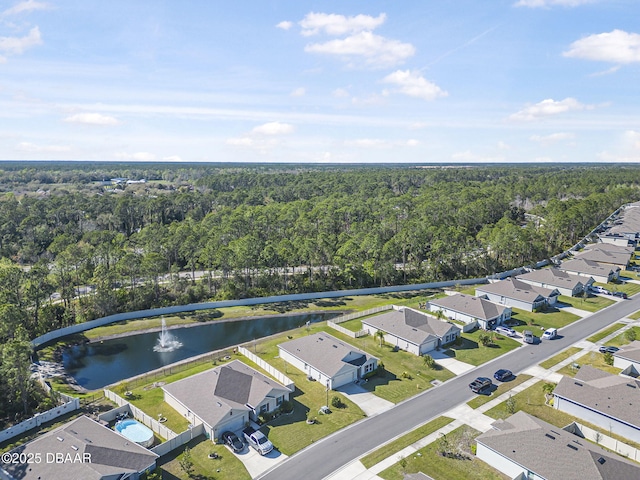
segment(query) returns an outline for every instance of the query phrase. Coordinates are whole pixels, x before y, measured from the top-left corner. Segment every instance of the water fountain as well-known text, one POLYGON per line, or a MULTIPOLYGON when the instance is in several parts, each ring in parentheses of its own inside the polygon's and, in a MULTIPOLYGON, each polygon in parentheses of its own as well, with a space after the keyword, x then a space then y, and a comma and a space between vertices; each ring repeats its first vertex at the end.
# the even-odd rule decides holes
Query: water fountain
POLYGON ((167 329, 166 324, 164 318, 162 318, 162 329, 156 344, 152 349, 156 352, 171 352, 181 347, 182 347, 182 343, 173 336, 167 329))

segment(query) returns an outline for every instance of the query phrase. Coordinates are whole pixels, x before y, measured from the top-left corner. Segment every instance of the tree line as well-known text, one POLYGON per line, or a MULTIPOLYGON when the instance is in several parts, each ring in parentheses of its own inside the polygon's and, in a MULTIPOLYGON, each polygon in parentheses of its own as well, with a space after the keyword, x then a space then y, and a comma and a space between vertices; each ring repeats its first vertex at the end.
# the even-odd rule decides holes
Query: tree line
MULTIPOLYGON (((640 199, 640 168, 634 166, 536 165, 421 168, 406 166, 331 166, 171 165, 122 165, 44 164, 33 170, 0 163, 0 177, 6 191, 0 198, 0 338, 4 365, 16 365, 14 360, 29 339, 53 329, 119 312, 193 302, 303 292, 415 283, 483 276, 553 256, 576 242, 622 204, 640 199), (105 189, 100 180, 116 177, 145 178, 148 182, 105 189), (206 271, 204 278, 196 282, 177 274, 182 271, 206 271), (82 295, 79 287, 92 286, 92 294, 82 295)), ((9 382, 23 374, 13 371, 0 376, 0 391, 13 392, 12 408, 0 404, 0 416, 30 410, 24 400, 30 396, 9 382)))

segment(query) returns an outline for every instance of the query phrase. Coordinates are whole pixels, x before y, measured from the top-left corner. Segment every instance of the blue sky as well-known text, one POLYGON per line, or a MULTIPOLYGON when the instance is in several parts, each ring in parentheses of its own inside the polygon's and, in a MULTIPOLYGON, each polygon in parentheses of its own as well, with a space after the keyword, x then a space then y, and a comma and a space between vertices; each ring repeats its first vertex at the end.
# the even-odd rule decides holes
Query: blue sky
POLYGON ((77 0, 43 1, 0 2, 0 159, 35 160, 270 162, 419 162, 640 162, 640 2, 636 0, 539 0, 305 1, 253 0, 234 2, 195 0, 184 2, 156 0, 114 1, 77 0))

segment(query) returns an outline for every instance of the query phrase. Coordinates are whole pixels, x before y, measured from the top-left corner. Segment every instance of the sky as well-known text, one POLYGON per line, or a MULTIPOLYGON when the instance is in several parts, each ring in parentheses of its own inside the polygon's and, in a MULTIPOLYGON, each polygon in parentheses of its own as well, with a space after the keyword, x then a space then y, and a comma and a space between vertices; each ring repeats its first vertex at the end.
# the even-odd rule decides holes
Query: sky
POLYGON ((247 0, 238 2, 195 0, 182 2, 162 0, 29 0, 0 2, 0 160, 168 161, 181 162, 399 163, 640 162, 640 0, 420 0, 353 1, 247 0))

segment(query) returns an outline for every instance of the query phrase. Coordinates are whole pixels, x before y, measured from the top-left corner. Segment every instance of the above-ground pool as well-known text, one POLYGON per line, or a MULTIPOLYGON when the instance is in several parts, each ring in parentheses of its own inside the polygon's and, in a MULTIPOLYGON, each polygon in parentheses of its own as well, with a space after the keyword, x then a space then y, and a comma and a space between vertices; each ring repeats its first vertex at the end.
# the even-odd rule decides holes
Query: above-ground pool
POLYGON ((115 430, 128 439, 144 447, 150 447, 154 441, 154 434, 148 427, 132 419, 128 419, 117 422, 115 426, 115 430))

